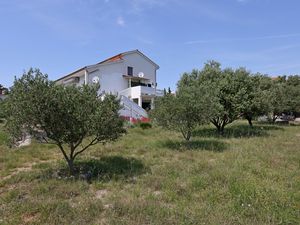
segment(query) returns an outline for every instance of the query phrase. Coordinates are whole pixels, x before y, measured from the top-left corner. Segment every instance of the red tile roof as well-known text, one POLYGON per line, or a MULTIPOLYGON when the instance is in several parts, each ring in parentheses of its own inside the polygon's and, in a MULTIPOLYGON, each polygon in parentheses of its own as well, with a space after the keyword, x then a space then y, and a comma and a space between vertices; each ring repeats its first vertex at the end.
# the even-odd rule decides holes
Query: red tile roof
POLYGON ((114 56, 98 63, 96 64, 102 64, 108 62, 114 62, 124 59, 122 58, 123 54, 124 53, 120 53, 120 54, 114 56))

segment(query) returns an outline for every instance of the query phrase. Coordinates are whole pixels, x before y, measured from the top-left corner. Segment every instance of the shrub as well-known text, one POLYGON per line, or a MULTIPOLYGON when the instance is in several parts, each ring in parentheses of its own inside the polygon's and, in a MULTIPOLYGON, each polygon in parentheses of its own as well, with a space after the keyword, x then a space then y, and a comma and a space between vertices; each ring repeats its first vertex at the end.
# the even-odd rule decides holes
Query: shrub
POLYGON ((152 128, 152 124, 148 122, 142 122, 138 125, 143 129, 148 129, 152 128))
POLYGON ((56 144, 59 148, 68 164, 70 170, 70 174, 74 175, 74 161, 77 156, 85 151, 91 146, 100 143, 104 143, 118 139, 125 131, 123 127, 123 121, 119 116, 120 105, 116 96, 111 95, 99 96, 98 93, 99 85, 95 86, 83 85, 82 87, 57 85, 53 82, 49 81, 47 75, 43 74, 37 69, 35 70, 31 69, 19 79, 16 79, 9 98, 8 99, 8 107, 7 109, 9 117, 7 125, 9 129, 11 136, 17 139, 22 135, 22 132, 29 133, 35 136, 39 135, 42 130, 46 135, 46 141, 52 144, 56 144))

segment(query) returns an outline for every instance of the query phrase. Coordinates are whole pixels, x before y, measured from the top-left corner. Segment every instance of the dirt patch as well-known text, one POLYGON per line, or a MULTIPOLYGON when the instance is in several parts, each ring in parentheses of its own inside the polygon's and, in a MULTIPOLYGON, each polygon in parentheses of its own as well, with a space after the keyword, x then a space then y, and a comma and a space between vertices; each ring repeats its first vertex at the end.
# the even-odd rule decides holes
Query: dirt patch
POLYGON ((155 196, 159 196, 163 193, 160 191, 154 191, 153 194, 155 196))
POLYGON ((22 216, 22 219, 25 224, 31 224, 32 222, 36 221, 36 220, 38 217, 39 216, 38 213, 28 213, 30 214, 26 214, 22 216))
POLYGON ((300 137, 300 133, 297 133, 296 136, 299 137, 300 137))
POLYGON ((105 189, 101 189, 103 190, 97 190, 95 194, 95 196, 97 199, 101 199, 105 198, 108 194, 108 191, 105 189))
POLYGON ((112 209, 113 207, 113 205, 111 204, 104 204, 103 208, 104 206, 104 209, 112 209))
POLYGON ((208 162, 208 164, 212 166, 216 165, 216 159, 209 159, 208 162))

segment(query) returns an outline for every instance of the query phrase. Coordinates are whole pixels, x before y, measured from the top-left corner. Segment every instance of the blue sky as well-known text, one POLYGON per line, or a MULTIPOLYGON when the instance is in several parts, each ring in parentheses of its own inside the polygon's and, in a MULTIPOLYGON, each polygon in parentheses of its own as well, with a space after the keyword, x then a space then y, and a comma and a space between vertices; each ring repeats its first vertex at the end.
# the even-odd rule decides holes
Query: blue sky
POLYGON ((243 66, 254 72, 266 73, 273 76, 284 74, 300 74, 300 59, 299 55, 300 45, 300 0, 147 0, 0 0, 0 83, 10 87, 13 82, 14 76, 19 76, 31 67, 40 68, 44 73, 48 73, 50 79, 56 79, 80 67, 98 62, 106 58, 124 51, 136 49, 140 50, 161 66, 158 72, 158 83, 161 88, 170 86, 173 90, 181 74, 194 68, 201 68, 206 61, 213 59, 219 61, 225 67, 234 67, 243 66))

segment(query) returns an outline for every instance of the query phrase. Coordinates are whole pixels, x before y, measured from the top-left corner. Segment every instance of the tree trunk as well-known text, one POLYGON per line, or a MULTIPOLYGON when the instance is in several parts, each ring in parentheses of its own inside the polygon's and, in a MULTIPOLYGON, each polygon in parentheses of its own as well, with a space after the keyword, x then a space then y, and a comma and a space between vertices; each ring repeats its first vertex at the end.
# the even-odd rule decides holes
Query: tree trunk
POLYGON ((223 126, 220 127, 220 135, 224 135, 224 133, 225 123, 221 125, 223 126))
POLYGON ((212 119, 211 121, 217 129, 217 131, 219 135, 223 135, 224 133, 224 129, 227 124, 228 124, 228 120, 225 118, 219 118, 217 119, 212 119))
POLYGON ((191 131, 188 131, 186 136, 186 140, 189 141, 191 137, 191 131))
MULTIPOLYGON (((73 156, 73 154, 74 150, 72 153, 70 156, 71 157, 68 157, 61 143, 57 143, 57 144, 59 147, 59 148, 64 156, 64 157, 68 164, 69 169, 69 173, 72 177, 73 176, 75 175, 74 164, 74 160, 76 156, 77 155, 73 156)), ((72 149, 74 149, 73 147, 72 149)))
POLYGON ((219 134, 221 133, 221 126, 219 125, 215 125, 219 134))
POLYGON ((69 159, 68 162, 69 170, 69 174, 72 176, 76 175, 75 174, 74 163, 74 159, 69 159))
POLYGON ((252 121, 252 117, 250 116, 246 116, 246 118, 251 128, 253 127, 252 121))
POLYGON ((219 135, 223 135, 224 133, 224 129, 225 125, 215 125, 217 129, 217 131, 219 135))
POLYGON ((191 137, 191 132, 189 129, 186 133, 182 130, 181 132, 183 136, 186 141, 189 141, 191 137))
POLYGON ((248 122, 251 128, 253 128, 252 119, 250 119, 252 118, 248 119, 248 122))

